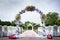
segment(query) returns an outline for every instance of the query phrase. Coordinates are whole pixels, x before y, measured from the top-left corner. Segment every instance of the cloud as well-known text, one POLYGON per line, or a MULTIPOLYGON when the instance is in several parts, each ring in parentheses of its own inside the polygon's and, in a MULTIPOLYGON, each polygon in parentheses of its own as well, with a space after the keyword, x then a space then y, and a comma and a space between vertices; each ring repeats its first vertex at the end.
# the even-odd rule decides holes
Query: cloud
POLYGON ((5 20, 10 20, 8 21, 13 20, 16 13, 17 13, 20 8, 17 6, 21 5, 20 6, 22 5, 21 0, 0 0, 0 19, 5 20), (12 18, 13 18, 13 19, 12 19, 12 18))
MULTIPOLYGON (((3 20, 7 21, 11 21, 15 19, 15 16, 18 12, 19 14, 19 10, 20 11, 26 7, 26 6, 33 5, 40 10, 45 14, 49 12, 55 12, 53 11, 60 13, 60 0, 0 0, 0 19, 3 20)), ((37 20, 34 20, 34 18, 31 20, 35 22, 39 22, 41 21, 38 21, 39 19, 36 15, 37 14, 34 14, 36 12, 32 12, 34 13, 32 14, 29 15, 32 16, 34 15, 33 14, 35 15, 37 18, 37 20)), ((24 17, 29 14, 26 14, 23 16, 24 19, 21 20, 25 21, 25 19, 24 17)), ((30 17, 30 18, 31 18, 32 17, 30 17)), ((29 21, 29 18, 28 19, 29 21)), ((27 20, 27 19, 26 18, 26 20, 27 20)))

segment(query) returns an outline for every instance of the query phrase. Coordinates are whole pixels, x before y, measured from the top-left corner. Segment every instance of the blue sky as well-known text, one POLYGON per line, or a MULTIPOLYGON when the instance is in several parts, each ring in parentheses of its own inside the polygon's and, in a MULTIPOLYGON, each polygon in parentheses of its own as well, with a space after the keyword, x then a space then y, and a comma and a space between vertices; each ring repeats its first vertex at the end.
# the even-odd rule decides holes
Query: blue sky
MULTIPOLYGON (((40 10, 45 14, 47 14, 49 12, 56 12, 60 13, 60 7, 59 9, 60 5, 60 0, 0 0, 0 19, 4 21, 11 21, 15 19, 16 14, 17 14, 23 9, 27 6, 32 5, 39 9, 40 10)), ((28 21, 37 22, 35 23, 40 23, 40 17, 39 19, 40 15, 36 12, 35 11, 33 12, 27 12, 21 15, 22 17, 21 21, 23 22, 28 21)))

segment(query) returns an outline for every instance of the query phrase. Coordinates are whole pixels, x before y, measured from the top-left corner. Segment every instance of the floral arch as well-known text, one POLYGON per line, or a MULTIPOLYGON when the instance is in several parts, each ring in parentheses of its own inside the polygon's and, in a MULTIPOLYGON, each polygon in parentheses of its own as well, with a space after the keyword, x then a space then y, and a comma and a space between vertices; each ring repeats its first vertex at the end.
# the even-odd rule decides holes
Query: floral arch
POLYGON ((19 12, 20 13, 16 15, 16 22, 17 20, 16 25, 19 25, 19 20, 21 20, 21 14, 25 13, 27 11, 34 12, 32 11, 37 11, 39 14, 41 19, 42 27, 45 28, 44 25, 44 21, 45 17, 43 13, 44 12, 42 12, 38 9, 34 7, 36 6, 27 6, 27 7, 19 12))
MULTIPOLYGON (((21 20, 21 14, 25 13, 27 11, 34 12, 32 11, 37 11, 39 13, 41 20, 43 31, 45 34, 45 28, 44 24, 45 16, 43 13, 44 12, 42 12, 38 9, 34 7, 36 6, 27 6, 27 7, 19 12, 19 14, 17 14, 15 20, 16 18, 16 24, 18 29, 19 25, 18 27, 19 23, 20 25, 19 20, 21 20)), ((32 30, 33 30, 33 26, 32 25, 32 30)), ((27 25, 30 26, 31 26, 31 25, 27 25)))
POLYGON ((35 11, 39 13, 41 20, 42 25, 45 18, 44 13, 43 15, 43 11, 42 13, 39 9, 35 8, 35 6, 27 6, 27 7, 19 12, 19 14, 17 14, 16 18, 17 20, 21 20, 21 14, 25 13, 26 11, 30 11, 31 12, 35 11))

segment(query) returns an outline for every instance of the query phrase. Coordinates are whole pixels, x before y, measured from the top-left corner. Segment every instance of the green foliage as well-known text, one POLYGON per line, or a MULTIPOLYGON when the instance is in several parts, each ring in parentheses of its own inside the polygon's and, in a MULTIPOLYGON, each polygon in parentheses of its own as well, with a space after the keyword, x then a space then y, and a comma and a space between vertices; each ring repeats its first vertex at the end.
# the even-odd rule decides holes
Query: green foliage
POLYGON ((1 21, 0 19, 0 25, 5 26, 3 25, 11 26, 15 26, 15 22, 13 20, 12 22, 8 21, 1 21))
POLYGON ((16 26, 15 21, 15 20, 11 22, 11 26, 16 26))
MULTIPOLYGON (((32 22, 27 21, 26 23, 25 21, 25 26, 24 26, 26 29, 29 24, 31 24, 32 25, 34 29, 38 29, 39 26, 40 28, 40 24, 39 24, 32 22)), ((31 27, 30 27, 27 28, 32 29, 31 27)))
MULTIPOLYGON (((28 21, 19 25, 21 27, 25 30, 27 30, 27 26, 29 29, 32 29, 32 27, 28 27, 29 24, 31 24, 35 30, 36 29, 41 26, 39 25, 41 24, 39 24, 32 22, 28 21)), ((17 22, 15 20, 11 22, 9 21, 1 21, 0 19, 0 25, 5 26, 3 25, 12 26, 16 26, 15 22, 17 22)))
POLYGON ((50 12, 46 15, 47 17, 45 21, 45 25, 52 25, 50 26, 56 25, 56 22, 58 18, 58 13, 54 12, 50 12))
POLYGON ((56 21, 56 25, 60 26, 60 19, 56 21))
POLYGON ((34 26, 34 30, 38 29, 38 27, 41 27, 40 24, 37 24, 34 26))
POLYGON ((28 24, 29 26, 30 22, 28 21, 26 22, 25 23, 26 28, 28 24))
POLYGON ((4 26, 5 25, 10 26, 12 24, 8 21, 0 21, 0 25, 4 26))

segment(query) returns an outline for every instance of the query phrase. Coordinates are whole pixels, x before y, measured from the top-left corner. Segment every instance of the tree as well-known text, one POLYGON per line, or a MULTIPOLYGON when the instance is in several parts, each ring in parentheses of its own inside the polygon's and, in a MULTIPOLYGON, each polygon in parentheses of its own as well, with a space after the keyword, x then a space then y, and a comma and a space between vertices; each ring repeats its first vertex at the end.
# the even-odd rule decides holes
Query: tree
POLYGON ((35 30, 39 28, 37 27, 41 27, 39 26, 41 25, 33 22, 27 21, 21 25, 19 26, 23 27, 23 29, 27 30, 27 28, 30 29, 32 29, 32 27, 28 27, 29 24, 31 24, 35 30))
POLYGON ((28 29, 28 25, 31 23, 28 21, 26 22, 25 23, 25 29, 28 29))
POLYGON ((1 20, 0 25, 4 26, 5 25, 10 26, 11 24, 11 22, 9 21, 2 21, 1 20))
POLYGON ((40 24, 37 24, 34 26, 34 30, 38 29, 38 27, 41 27, 40 24))
MULTIPOLYGON (((25 27, 27 28, 28 25, 31 24, 35 30, 39 28, 37 27, 41 27, 39 26, 41 25, 33 22, 26 21, 28 22, 25 22, 25 27)), ((29 28, 31 28, 30 26, 29 28)))
POLYGON ((56 21, 56 25, 60 26, 60 19, 56 21))
POLYGON ((0 26, 1 24, 1 19, 0 21, 0 26))
POLYGON ((26 22, 25 23, 26 28, 29 23, 30 25, 30 22, 28 21, 26 22))
POLYGON ((15 20, 11 22, 11 26, 16 26, 15 21, 15 20))
POLYGON ((45 21, 45 25, 52 25, 50 26, 56 25, 56 22, 58 18, 58 13, 54 12, 50 12, 46 15, 47 17, 45 21))
POLYGON ((1 23, 1 18, 0 21, 1 23))
POLYGON ((32 25, 35 30, 39 28, 37 27, 40 27, 40 24, 39 24, 32 22, 31 23, 32 25))
POLYGON ((11 24, 11 22, 10 21, 6 21, 5 20, 4 25, 10 26, 11 24))

